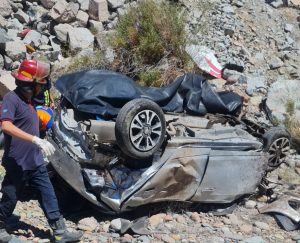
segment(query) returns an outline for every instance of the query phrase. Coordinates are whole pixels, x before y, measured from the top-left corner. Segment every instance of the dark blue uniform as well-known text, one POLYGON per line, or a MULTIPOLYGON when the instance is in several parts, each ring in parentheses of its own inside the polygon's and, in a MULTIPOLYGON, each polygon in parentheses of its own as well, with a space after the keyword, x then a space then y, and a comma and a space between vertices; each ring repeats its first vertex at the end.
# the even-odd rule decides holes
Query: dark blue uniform
MULTIPOLYGON (((3 181, 1 190, 3 194, 0 204, 0 220, 4 220, 8 217, 12 215, 17 202, 23 190, 25 184, 29 184, 39 191, 39 202, 49 222, 55 221, 59 219, 60 215, 58 204, 53 187, 49 179, 48 173, 40 149, 34 144, 5 134, 4 154, 2 160, 2 164, 6 170, 6 174, 3 181)), ((15 126, 28 133, 35 136, 39 136, 39 120, 36 112, 32 105, 19 98, 23 96, 18 94, 18 91, 12 91, 4 96, 1 112, 1 121, 11 121, 15 126)))

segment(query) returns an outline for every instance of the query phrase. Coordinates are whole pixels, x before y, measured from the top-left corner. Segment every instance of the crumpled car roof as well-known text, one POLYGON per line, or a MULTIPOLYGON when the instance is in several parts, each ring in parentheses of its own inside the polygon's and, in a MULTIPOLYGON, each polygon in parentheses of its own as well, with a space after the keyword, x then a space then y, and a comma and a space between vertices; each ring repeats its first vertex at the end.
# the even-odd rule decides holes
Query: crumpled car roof
POLYGON ((242 108, 242 97, 235 93, 231 92, 216 92, 206 79, 198 75, 189 73, 177 78, 174 82, 167 86, 159 88, 153 87, 144 87, 140 86, 127 76, 112 71, 104 70, 91 70, 87 71, 82 71, 65 75, 61 77, 56 81, 55 85, 59 92, 78 110, 82 112, 98 115, 104 118, 112 118, 116 117, 120 109, 129 101, 136 98, 147 98, 152 100, 158 104, 165 112, 174 112, 178 113, 185 112, 196 115, 204 115, 207 113, 216 113, 238 115, 242 108))

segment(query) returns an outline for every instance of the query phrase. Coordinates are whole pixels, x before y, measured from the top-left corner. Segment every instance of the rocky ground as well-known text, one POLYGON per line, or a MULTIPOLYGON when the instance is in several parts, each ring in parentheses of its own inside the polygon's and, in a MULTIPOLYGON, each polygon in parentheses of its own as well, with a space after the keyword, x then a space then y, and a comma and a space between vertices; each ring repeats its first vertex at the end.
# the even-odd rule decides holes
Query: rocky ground
MULTIPOLYGON (((296 117, 300 118, 299 82, 300 48, 300 4, 298 0, 283 1, 245 0, 222 0, 206 1, 211 3, 208 12, 203 12, 197 3, 202 1, 180 0, 189 14, 189 23, 187 27, 190 39, 215 51, 217 57, 221 64, 233 63, 245 68, 243 72, 229 72, 227 80, 211 80, 220 90, 229 89, 244 95, 248 114, 260 118, 258 104, 275 83, 284 83, 270 95, 269 103, 275 113, 285 109, 285 102, 278 99, 279 93, 285 93, 285 99, 294 97, 296 117), (205 35, 201 23, 207 23, 205 35)), ((159 205, 120 216, 106 216, 99 213, 89 206, 80 211, 67 214, 67 224, 72 229, 82 230, 84 234, 82 242, 222 242, 246 242, 250 243, 273 242, 300 242, 300 231, 288 232, 280 228, 272 216, 259 213, 258 208, 267 204, 267 197, 250 196, 239 203, 234 211, 225 216, 216 216, 211 212, 204 212, 200 204, 190 206, 179 204, 159 205), (120 235, 121 218, 132 220, 147 215, 146 227, 150 232, 146 235, 140 235, 130 232, 120 235)), ((68 41, 71 49, 82 50, 93 48, 94 40, 100 45, 101 40, 100 35, 93 36, 86 26, 91 26, 99 32, 104 33, 113 29, 119 16, 133 1, 117 1, 109 0, 100 18, 92 15, 96 13, 87 9, 87 0, 67 1, 41 0, 41 5, 36 1, 0 0, 0 76, 17 67, 21 59, 33 52, 28 45, 35 48, 33 55, 46 55, 49 61, 57 65, 63 62, 62 47, 68 41), (35 30, 25 38, 17 36, 26 24, 35 30), (50 26, 50 19, 57 21, 56 27, 50 26)), ((15 237, 14 242, 49 242, 50 229, 36 200, 18 203, 14 215, 8 223, 9 230, 15 237)), ((300 157, 293 149, 287 163, 268 175, 275 192, 274 197, 289 192, 298 193, 300 182, 300 157)), ((112 52, 108 50, 108 60, 113 58, 112 52)))
MULTIPOLYGON (((246 243, 281 242, 300 242, 300 234, 298 230, 289 232, 282 229, 271 215, 264 214, 260 214, 258 209, 268 204, 268 197, 253 195, 242 199, 238 204, 234 205, 226 211, 220 211, 219 207, 224 208, 232 205, 219 205, 215 207, 194 204, 190 205, 178 203, 168 204, 159 204, 136 210, 132 212, 122 215, 109 216, 97 212, 94 208, 87 204, 75 210, 70 211, 71 206, 83 204, 79 199, 73 200, 64 212, 67 220, 67 224, 70 230, 80 230, 85 232, 81 242, 139 242, 143 243, 154 242, 164 242, 168 243, 177 242, 213 242, 217 243, 242 242, 246 243), (121 234, 121 228, 123 220, 129 220, 131 222, 139 218, 143 218, 145 235, 136 234, 129 230, 121 234), (227 214, 222 216, 216 216, 217 212, 222 212, 227 214)), ((13 215, 9 220, 7 226, 10 232, 14 237, 13 242, 50 242, 51 231, 41 209, 36 200, 31 200, 18 203, 13 215)), ((269 185, 275 191, 272 197, 275 198, 287 193, 300 193, 300 177, 299 173, 300 169, 300 155, 291 155, 287 164, 284 164, 267 176, 274 183, 269 185)))

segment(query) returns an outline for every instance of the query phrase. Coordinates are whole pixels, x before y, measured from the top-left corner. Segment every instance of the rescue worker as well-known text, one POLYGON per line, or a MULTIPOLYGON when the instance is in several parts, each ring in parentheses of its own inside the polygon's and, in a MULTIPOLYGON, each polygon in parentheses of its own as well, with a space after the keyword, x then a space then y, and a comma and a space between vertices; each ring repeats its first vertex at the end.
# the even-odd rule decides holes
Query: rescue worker
POLYGON ((55 108, 55 105, 54 100, 51 93, 51 81, 49 77, 46 77, 45 80, 46 84, 45 85, 44 84, 40 93, 36 95, 35 96, 33 99, 33 105, 36 106, 47 106, 53 109, 55 108))
POLYGON ((24 60, 20 65, 19 69, 13 74, 17 88, 13 91, 8 92, 4 97, 1 112, 2 129, 5 135, 4 154, 3 153, 2 164, 6 171, 1 190, 3 194, 0 203, 0 242, 7 242, 12 238, 5 229, 5 220, 11 216, 25 184, 29 184, 35 188, 39 194, 39 203, 53 231, 53 237, 55 242, 72 242, 79 241, 82 235, 80 232, 71 232, 67 231, 64 221, 59 209, 57 199, 52 185, 49 178, 43 155, 48 156, 52 155, 55 151, 54 146, 46 140, 39 138, 39 120, 35 109, 31 104, 32 98, 40 92, 45 82, 45 77, 49 75, 50 70, 49 65, 35 60, 24 60))

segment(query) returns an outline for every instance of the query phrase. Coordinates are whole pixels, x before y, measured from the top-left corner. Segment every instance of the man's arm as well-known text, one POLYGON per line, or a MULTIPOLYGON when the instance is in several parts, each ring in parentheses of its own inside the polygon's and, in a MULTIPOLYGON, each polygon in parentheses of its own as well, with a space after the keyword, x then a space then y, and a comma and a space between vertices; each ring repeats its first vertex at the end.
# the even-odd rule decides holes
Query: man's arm
POLYGON ((5 120, 3 121, 2 122, 2 131, 7 134, 14 137, 30 142, 32 142, 34 136, 30 134, 25 132, 14 125, 11 121, 5 120))
POLYGON ((38 138, 40 137, 34 136, 23 131, 14 125, 13 124, 11 121, 4 120, 3 122, 2 120, 2 131, 7 134, 14 137, 30 142, 34 143, 35 144, 44 152, 46 156, 48 156, 52 155, 55 151, 55 149, 52 144, 45 140, 38 138))

